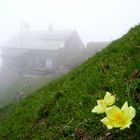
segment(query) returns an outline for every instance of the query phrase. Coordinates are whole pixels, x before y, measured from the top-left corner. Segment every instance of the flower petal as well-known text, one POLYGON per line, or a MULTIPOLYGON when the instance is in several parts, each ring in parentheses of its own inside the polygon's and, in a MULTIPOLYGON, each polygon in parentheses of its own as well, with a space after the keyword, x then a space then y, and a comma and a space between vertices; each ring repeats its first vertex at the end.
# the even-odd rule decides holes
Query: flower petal
POLYGON ((118 128, 122 126, 118 121, 114 120, 110 120, 110 121, 115 128, 118 128))
POLYGON ((126 120, 131 120, 129 119, 130 113, 129 114, 130 111, 128 105, 128 104, 127 100, 123 105, 121 109, 121 111, 123 115, 126 120))
POLYGON ((104 106, 105 104, 104 100, 102 98, 101 100, 97 100, 97 104, 101 106, 104 106))
POLYGON ((104 113, 107 107, 105 106, 95 106, 92 110, 93 113, 98 113, 96 114, 104 113))
POLYGON ((115 96, 111 95, 111 93, 107 92, 106 93, 106 94, 104 98, 105 104, 108 106, 113 105, 115 102, 115 96))
POLYGON ((115 120, 115 117, 116 113, 121 111, 117 106, 113 105, 112 107, 108 107, 106 110, 106 114, 109 119, 114 120, 115 120))
POLYGON ((129 107, 130 119, 133 119, 135 117, 136 113, 135 109, 131 106, 129 107))
POLYGON ((121 109, 121 110, 124 115, 128 120, 132 120, 135 116, 136 115, 136 111, 135 110, 132 106, 128 107, 128 103, 126 102, 125 102, 121 109))
POLYGON ((123 105, 121 109, 122 110, 127 110, 128 108, 128 102, 126 101, 123 105))
POLYGON ((122 130, 126 128, 130 128, 130 125, 133 123, 131 121, 125 125, 121 127, 120 126, 120 130, 122 130))
POLYGON ((108 129, 112 129, 113 127, 112 122, 111 124, 110 120, 106 117, 102 119, 101 122, 106 125, 108 129))

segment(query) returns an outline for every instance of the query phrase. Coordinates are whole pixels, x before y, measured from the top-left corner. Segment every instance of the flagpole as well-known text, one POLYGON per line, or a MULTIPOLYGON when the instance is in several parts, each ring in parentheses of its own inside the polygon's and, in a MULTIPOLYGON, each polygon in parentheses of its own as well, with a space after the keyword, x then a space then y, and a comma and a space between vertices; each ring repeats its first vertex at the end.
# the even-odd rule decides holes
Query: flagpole
POLYGON ((21 38, 20 39, 20 45, 22 49, 23 47, 23 29, 22 24, 22 20, 20 20, 20 34, 21 38))

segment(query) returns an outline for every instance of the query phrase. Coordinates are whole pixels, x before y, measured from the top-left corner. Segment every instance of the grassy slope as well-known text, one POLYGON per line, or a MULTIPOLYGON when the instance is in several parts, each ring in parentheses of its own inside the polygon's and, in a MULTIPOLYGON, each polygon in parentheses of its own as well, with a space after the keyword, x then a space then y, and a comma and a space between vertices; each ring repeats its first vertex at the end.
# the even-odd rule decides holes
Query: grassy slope
POLYGON ((22 97, 22 98, 28 96, 26 95, 30 95, 33 91, 35 91, 41 87, 48 83, 52 80, 54 79, 54 77, 48 78, 45 77, 41 78, 43 77, 32 78, 28 77, 30 78, 26 77, 25 79, 25 77, 21 77, 20 79, 13 83, 9 86, 7 88, 5 87, 2 89, 1 90, 2 86, 0 84, 0 108, 1 108, 13 102, 14 100, 13 101, 14 97, 18 94, 17 93, 23 92, 25 94, 22 97), (25 85, 27 86, 24 86, 24 82, 27 81, 25 82, 29 81, 32 82, 25 85))
POLYGON ((140 77, 139 73, 140 67, 140 48, 136 48, 140 45, 140 26, 136 26, 136 27, 130 30, 128 34, 110 44, 106 49, 94 56, 84 63, 72 71, 68 74, 59 79, 52 82, 49 85, 45 86, 30 96, 9 107, 2 109, 0 115, 0 135, 2 139, 26 139, 24 140, 39 139, 55 140, 59 139, 61 140, 76 139, 98 139, 102 140, 109 139, 118 140, 139 139, 140 135, 140 118, 140 112, 139 108, 140 104, 140 77), (135 107, 137 111, 137 114, 130 129, 126 129, 122 131, 118 131, 118 129, 116 129, 109 131, 106 128, 99 120, 105 116, 91 113, 92 108, 96 105, 96 100, 104 96, 106 91, 112 92, 117 95, 117 100, 116 104, 121 107, 123 103, 127 100, 129 104, 135 107))

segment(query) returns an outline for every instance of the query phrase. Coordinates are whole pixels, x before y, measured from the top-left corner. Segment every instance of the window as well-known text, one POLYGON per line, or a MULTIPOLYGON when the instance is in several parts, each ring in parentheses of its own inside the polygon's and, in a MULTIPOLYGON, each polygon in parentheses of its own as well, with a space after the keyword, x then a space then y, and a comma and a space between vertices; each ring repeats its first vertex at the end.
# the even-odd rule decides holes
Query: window
POLYGON ((46 62, 46 67, 48 68, 52 68, 53 66, 53 64, 52 59, 47 59, 46 62))

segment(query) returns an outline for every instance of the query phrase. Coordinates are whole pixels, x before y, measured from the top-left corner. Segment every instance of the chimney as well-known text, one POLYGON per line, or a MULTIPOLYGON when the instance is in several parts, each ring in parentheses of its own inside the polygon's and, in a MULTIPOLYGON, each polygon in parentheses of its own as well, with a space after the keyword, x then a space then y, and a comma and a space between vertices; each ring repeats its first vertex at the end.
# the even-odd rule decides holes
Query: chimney
POLYGON ((53 29, 52 24, 49 24, 48 29, 48 31, 52 31, 53 29))

